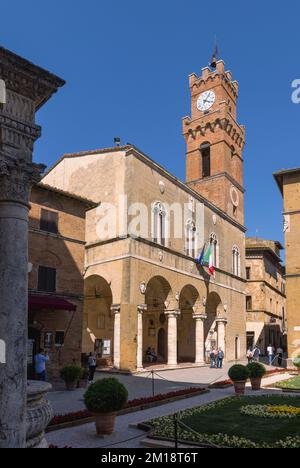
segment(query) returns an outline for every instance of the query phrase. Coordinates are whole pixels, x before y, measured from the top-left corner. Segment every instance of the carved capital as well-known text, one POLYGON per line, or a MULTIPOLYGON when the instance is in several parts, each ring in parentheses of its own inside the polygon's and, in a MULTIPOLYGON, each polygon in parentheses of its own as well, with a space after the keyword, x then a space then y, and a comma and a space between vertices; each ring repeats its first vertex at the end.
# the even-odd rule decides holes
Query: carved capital
POLYGON ((199 321, 203 321, 203 322, 208 318, 207 315, 198 313, 194 313, 192 316, 194 320, 199 321))
POLYGON ((176 318, 180 317, 181 313, 181 311, 179 310, 168 310, 170 311, 165 311, 165 315, 169 318, 176 318))
POLYGON ((23 158, 13 158, 2 153, 0 153, 0 201, 13 201, 28 205, 31 186, 39 182, 41 178, 41 173, 45 168, 45 166, 41 164, 35 164, 27 161, 23 158))
POLYGON ((138 314, 143 315, 143 313, 147 311, 147 304, 140 304, 142 305, 138 305, 137 310, 138 310, 138 314))
POLYGON ((119 314, 120 314, 121 310, 121 305, 119 304, 114 304, 111 306, 111 310, 112 314, 116 315, 119 314))

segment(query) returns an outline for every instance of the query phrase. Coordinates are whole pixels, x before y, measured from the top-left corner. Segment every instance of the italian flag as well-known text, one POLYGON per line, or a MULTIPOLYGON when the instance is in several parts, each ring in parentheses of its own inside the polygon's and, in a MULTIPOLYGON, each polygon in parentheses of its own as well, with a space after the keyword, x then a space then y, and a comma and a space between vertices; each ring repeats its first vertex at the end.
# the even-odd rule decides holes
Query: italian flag
POLYGON ((211 245, 209 245, 204 257, 204 261, 207 265, 208 263, 209 271, 209 272, 211 276, 215 276, 215 269, 213 255, 213 250, 211 245))

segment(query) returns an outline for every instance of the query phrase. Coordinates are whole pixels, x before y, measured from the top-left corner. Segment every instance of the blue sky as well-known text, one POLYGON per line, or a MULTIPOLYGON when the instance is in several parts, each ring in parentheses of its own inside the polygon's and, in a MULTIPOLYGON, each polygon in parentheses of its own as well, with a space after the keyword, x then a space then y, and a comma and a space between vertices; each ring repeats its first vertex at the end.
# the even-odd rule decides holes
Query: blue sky
POLYGON ((59 75, 67 81, 67 85, 38 113, 37 122, 43 126, 43 135, 35 148, 35 160, 51 165, 63 153, 112 146, 114 136, 121 136, 123 143, 131 142, 183 180, 185 165, 185 145, 181 132, 181 118, 190 113, 188 75, 193 72, 199 74, 202 67, 207 65, 217 33, 222 58, 240 84, 239 123, 246 125, 248 142, 245 151, 246 222, 250 234, 282 240, 282 199, 272 177, 272 172, 285 168, 300 166, 299 133, 300 106, 291 102, 291 84, 294 79, 300 79, 300 65, 298 45, 300 41, 300 3, 292 0, 288 2, 236 1, 164 0, 85 0, 53 0, 46 2, 35 0, 1 2, 0 44, 59 75))

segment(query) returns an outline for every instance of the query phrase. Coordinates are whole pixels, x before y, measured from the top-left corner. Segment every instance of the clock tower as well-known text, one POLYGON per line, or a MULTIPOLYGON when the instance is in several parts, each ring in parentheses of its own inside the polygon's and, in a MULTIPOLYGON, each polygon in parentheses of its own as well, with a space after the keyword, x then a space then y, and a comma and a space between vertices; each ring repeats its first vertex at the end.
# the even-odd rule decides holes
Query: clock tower
POLYGON ((245 141, 245 128, 237 123, 237 111, 238 83, 233 81, 231 72, 225 70, 225 63, 221 60, 216 63, 216 69, 204 68, 200 77, 192 74, 189 78, 191 97, 191 117, 183 118, 183 134, 187 144, 186 167, 186 183, 192 188, 215 205, 240 224, 244 225, 243 152, 245 141))

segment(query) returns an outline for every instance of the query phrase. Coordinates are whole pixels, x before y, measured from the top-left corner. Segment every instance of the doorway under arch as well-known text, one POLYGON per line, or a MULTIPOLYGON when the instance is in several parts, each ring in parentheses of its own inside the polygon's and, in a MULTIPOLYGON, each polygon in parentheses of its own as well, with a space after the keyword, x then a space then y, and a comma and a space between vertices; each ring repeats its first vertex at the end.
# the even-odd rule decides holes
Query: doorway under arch
POLYGON ((145 302, 147 305, 147 310, 143 315, 143 359, 147 365, 146 352, 148 348, 154 348, 155 352, 157 353, 159 362, 166 362, 168 358, 167 346, 168 322, 165 312, 167 308, 172 294, 171 287, 167 280, 160 276, 155 276, 148 282, 145 297, 145 302))
POLYGON ((160 328, 158 333, 157 346, 157 352, 160 357, 165 361, 167 360, 167 338, 166 331, 164 328, 160 328))
POLYGON ((179 304, 181 314, 178 320, 178 362, 187 362, 191 363, 195 362, 196 354, 195 329, 195 321, 193 317, 195 304, 199 297, 199 293, 195 287, 191 285, 186 285, 182 290, 180 295, 179 304))
POLYGON ((88 353, 96 351, 100 357, 107 359, 108 363, 112 362, 113 356, 114 318, 111 309, 113 302, 112 292, 109 283, 102 277, 97 275, 93 275, 85 279, 84 286, 84 317, 83 340, 83 352, 88 353), (107 345, 105 349, 103 349, 103 344, 107 345))

